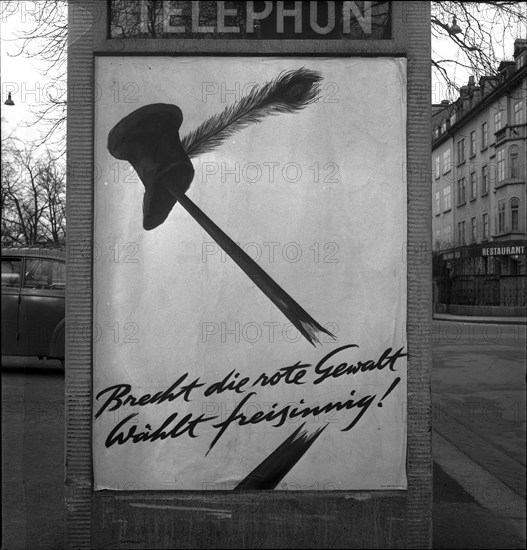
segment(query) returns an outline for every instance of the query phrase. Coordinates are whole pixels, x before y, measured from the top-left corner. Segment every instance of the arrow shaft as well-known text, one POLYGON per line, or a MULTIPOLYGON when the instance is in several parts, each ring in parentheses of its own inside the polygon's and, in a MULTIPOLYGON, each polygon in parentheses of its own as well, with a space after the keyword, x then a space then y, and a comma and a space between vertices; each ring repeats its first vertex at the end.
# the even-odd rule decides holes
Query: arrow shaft
POLYGON ((209 235, 275 305, 290 321, 309 342, 314 345, 319 342, 318 334, 322 332, 334 338, 332 334, 318 323, 283 289, 249 256, 194 203, 184 194, 172 190, 178 201, 209 235))

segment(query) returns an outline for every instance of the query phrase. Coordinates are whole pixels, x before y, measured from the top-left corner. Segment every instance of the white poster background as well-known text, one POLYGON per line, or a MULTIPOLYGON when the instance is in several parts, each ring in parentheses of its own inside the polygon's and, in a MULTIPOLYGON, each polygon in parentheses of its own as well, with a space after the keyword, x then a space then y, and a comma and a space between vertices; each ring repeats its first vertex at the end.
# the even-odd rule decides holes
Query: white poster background
POLYGON ((348 363, 378 359, 387 348, 405 348, 406 292, 405 242, 407 229, 405 169, 406 153, 406 60, 386 58, 343 58, 97 57, 96 62, 94 253, 94 414, 106 399, 95 397, 108 386, 128 383, 135 398, 167 389, 185 372, 207 385, 221 380, 233 369, 254 381, 263 372, 270 374, 298 362, 312 364, 302 386, 280 383, 272 387, 245 388, 257 392, 246 412, 269 411, 273 404, 321 404, 367 395, 378 396, 352 430, 342 431, 357 414, 357 409, 286 421, 280 428, 268 422, 245 426, 231 425, 207 455, 217 431, 212 425, 226 419, 245 395, 228 391, 205 398, 200 388, 191 394, 191 400, 105 410, 94 422, 93 449, 95 488, 129 490, 232 489, 304 423, 307 434, 329 424, 275 489, 406 489, 406 360, 398 359, 393 372, 387 369, 342 376, 313 386, 313 367, 329 352, 348 343, 360 346, 338 356, 348 363), (322 74, 320 100, 296 113, 271 116, 236 133, 214 152, 193 159, 196 174, 187 195, 234 240, 318 322, 331 330, 338 340, 321 335, 322 344, 314 348, 178 203, 162 225, 149 232, 142 229, 143 185, 127 162, 115 160, 107 150, 108 133, 119 120, 141 106, 156 102, 177 104, 183 112, 181 137, 249 92, 253 85, 268 82, 284 71, 304 67, 322 74), (196 428, 198 436, 105 446, 110 431, 129 414, 138 413, 123 429, 136 424, 137 431, 154 430, 173 412, 219 417, 196 428), (402 380, 379 407, 381 398, 397 376, 402 380))

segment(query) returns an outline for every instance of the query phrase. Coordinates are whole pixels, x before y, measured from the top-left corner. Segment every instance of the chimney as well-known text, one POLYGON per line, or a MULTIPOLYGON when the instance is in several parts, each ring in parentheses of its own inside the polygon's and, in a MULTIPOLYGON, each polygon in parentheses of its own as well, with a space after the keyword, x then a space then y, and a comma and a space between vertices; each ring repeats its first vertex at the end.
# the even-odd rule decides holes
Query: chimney
POLYGON ((527 49, 527 39, 516 39, 514 42, 514 57, 517 58, 521 53, 527 49))
POLYGON ((516 39, 514 43, 514 58, 517 71, 518 70, 527 64, 527 39, 516 39))

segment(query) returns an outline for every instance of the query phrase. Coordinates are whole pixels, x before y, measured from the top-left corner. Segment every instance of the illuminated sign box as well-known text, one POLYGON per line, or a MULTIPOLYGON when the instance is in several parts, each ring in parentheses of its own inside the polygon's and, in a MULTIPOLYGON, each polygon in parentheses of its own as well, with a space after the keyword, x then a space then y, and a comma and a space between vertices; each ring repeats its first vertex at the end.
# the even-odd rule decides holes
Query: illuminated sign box
POLYGON ((70 325, 84 327, 93 338, 71 338, 67 343, 67 457, 68 509, 67 548, 112 546, 175 547, 192 542, 198 547, 243 546, 282 546, 292 539, 303 547, 315 541, 322 546, 428 546, 430 531, 429 343, 423 328, 430 319, 431 289, 426 255, 404 252, 426 248, 430 227, 430 190, 420 177, 430 172, 429 83, 429 5, 422 2, 95 2, 81 0, 70 3, 69 87, 72 91, 68 107, 68 162, 75 175, 68 182, 68 247, 67 319, 70 325), (266 535, 259 529, 273 522, 279 527, 266 535), (373 529, 363 518, 376 517, 373 529), (350 535, 347 524, 361 526, 350 535))

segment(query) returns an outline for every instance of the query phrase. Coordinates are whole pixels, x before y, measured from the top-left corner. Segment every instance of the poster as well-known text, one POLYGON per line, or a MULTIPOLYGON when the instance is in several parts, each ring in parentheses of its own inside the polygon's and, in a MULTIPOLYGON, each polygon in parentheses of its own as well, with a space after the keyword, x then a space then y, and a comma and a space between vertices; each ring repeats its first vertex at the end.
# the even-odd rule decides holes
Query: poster
POLYGON ((154 57, 96 57, 94 246, 93 451, 95 490, 381 490, 406 488, 406 260, 406 60, 389 58, 288 58, 154 57))

